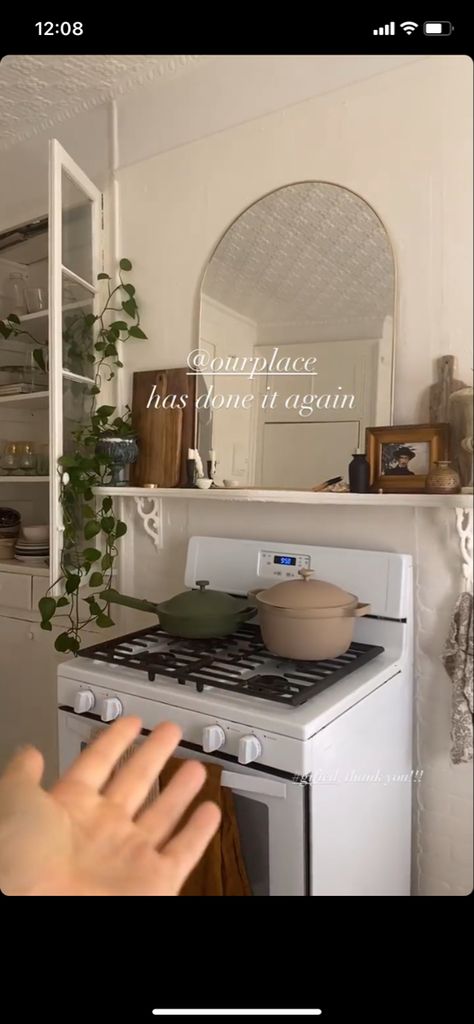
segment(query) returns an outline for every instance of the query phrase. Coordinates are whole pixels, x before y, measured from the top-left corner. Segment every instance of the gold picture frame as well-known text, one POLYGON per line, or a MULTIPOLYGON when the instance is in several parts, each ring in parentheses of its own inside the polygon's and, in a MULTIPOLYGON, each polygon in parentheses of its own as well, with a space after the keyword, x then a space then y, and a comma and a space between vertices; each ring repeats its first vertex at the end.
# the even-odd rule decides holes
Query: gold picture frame
POLYGON ((449 424, 445 423, 378 427, 366 428, 366 451, 370 469, 370 486, 372 491, 382 491, 386 493, 422 493, 425 489, 426 477, 434 463, 448 458, 449 442, 449 424))

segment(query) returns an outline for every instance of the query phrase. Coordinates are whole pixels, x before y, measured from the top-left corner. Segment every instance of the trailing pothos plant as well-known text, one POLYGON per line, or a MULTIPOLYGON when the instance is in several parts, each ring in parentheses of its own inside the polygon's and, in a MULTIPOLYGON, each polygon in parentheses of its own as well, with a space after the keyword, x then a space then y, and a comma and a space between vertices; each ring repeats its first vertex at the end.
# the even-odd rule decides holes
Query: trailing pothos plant
MULTIPOLYGON (((133 269, 129 259, 121 259, 119 266, 119 283, 113 288, 110 276, 101 272, 97 278, 106 282, 107 298, 99 314, 79 313, 67 322, 63 334, 64 350, 71 370, 77 363, 79 373, 84 359, 94 365, 94 379, 89 392, 91 399, 88 423, 72 433, 70 449, 59 458, 60 496, 64 528, 60 575, 39 603, 42 629, 50 632, 57 613, 66 618, 67 626, 56 638, 55 647, 57 651, 77 653, 81 645, 81 632, 93 623, 102 628, 113 626, 106 594, 111 585, 118 552, 118 542, 128 529, 114 511, 112 496, 96 499, 93 488, 107 485, 110 478, 111 458, 96 453, 96 446, 103 432, 121 437, 133 436, 129 406, 121 416, 113 405, 96 405, 104 377, 109 381, 115 376, 115 368, 123 367, 118 346, 132 339, 147 339, 140 325, 140 316, 133 285, 125 281, 123 275, 133 269), (84 581, 93 592, 84 598, 79 591, 84 581), (59 583, 63 592, 58 598, 50 593, 59 583), (121 319, 112 318, 118 312, 121 319)), ((0 323, 2 336, 27 334, 36 346, 33 352, 38 366, 45 367, 44 358, 41 364, 38 354, 43 357, 42 348, 13 314, 0 323)))

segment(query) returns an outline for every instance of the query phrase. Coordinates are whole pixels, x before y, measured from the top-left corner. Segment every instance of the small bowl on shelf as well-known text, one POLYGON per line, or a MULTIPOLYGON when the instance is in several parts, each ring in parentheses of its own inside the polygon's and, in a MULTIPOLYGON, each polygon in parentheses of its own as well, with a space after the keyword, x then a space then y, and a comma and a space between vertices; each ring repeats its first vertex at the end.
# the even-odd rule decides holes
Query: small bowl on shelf
POLYGON ((29 541, 44 542, 49 542, 49 525, 31 525, 22 527, 22 534, 24 538, 29 541))

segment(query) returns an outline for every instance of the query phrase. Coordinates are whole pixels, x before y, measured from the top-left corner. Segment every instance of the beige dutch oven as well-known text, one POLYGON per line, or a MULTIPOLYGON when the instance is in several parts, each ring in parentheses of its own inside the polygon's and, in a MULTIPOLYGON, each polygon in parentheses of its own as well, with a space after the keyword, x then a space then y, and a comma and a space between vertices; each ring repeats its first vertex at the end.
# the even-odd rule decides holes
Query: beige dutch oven
POLYGON ((281 657, 302 660, 322 660, 336 657, 346 652, 352 642, 355 619, 370 613, 370 605, 360 603, 357 597, 330 583, 312 578, 312 570, 303 569, 298 573, 302 578, 276 584, 265 590, 253 590, 249 596, 253 598, 258 609, 260 626, 263 640, 269 651, 281 657))

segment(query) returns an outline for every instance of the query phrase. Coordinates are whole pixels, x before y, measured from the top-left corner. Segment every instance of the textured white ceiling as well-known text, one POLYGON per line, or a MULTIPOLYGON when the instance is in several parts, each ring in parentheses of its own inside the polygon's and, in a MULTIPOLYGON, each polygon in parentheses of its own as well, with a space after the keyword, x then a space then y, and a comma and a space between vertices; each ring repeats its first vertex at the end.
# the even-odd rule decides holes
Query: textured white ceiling
POLYGON ((284 187, 263 198, 243 213, 227 231, 212 257, 203 282, 203 293, 213 299, 260 324, 282 321, 295 323, 322 322, 360 318, 381 318, 393 312, 394 278, 393 254, 386 231, 371 207, 357 195, 339 186, 318 182, 308 182, 284 187))
POLYGON ((4 149, 66 119, 161 76, 173 75, 205 58, 191 55, 139 55, 43 56, 21 55, 4 57, 0 64, 0 149, 4 149))

